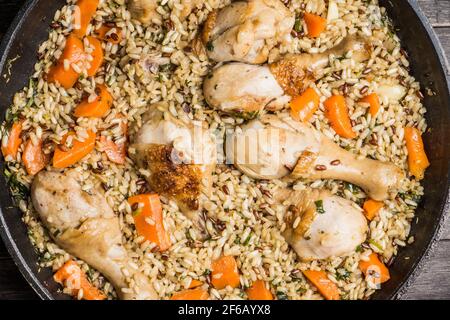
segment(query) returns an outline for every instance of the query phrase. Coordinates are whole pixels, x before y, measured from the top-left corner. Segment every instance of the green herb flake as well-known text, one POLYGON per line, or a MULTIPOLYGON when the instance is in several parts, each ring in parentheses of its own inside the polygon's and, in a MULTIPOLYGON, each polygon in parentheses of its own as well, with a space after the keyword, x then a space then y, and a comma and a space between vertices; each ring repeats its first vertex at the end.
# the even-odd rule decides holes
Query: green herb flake
POLYGON ((11 173, 7 168, 5 168, 4 173, 5 177, 6 177, 12 194, 16 201, 18 201, 23 200, 27 198, 29 194, 29 190, 27 186, 26 186, 18 180, 16 175, 11 173))
POLYGON ((203 276, 207 276, 211 274, 211 270, 209 269, 205 269, 204 273, 203 271, 203 276))
POLYGON ((360 245, 358 245, 355 250, 358 254, 359 253, 363 251, 362 246, 360 245))
POLYGON ((351 272, 346 269, 338 269, 336 272, 336 276, 335 276, 338 281, 342 280, 346 280, 350 277, 351 273, 351 272))
POLYGON ((383 251, 383 249, 381 245, 382 244, 380 244, 373 239, 370 239, 369 242, 371 244, 377 248, 381 251, 383 251))
POLYGON ((325 212, 323 205, 323 200, 318 200, 314 202, 316 203, 315 204, 317 213, 322 214, 326 213, 325 212))
POLYGON ((249 244, 252 237, 252 233, 250 233, 248 237, 247 237, 243 243, 244 246, 247 246, 249 244))
POLYGON ((294 29, 296 32, 301 32, 303 28, 302 27, 301 19, 299 18, 298 18, 295 20, 294 29))
POLYGON ((289 300, 287 294, 281 291, 277 291, 276 295, 278 300, 289 300))
POLYGON ((210 42, 207 42, 206 47, 207 50, 209 51, 213 51, 214 49, 214 45, 212 41, 208 41, 210 42))
POLYGON ((137 208, 139 209, 134 210, 132 213, 133 216, 137 216, 138 215, 142 212, 142 208, 137 208))

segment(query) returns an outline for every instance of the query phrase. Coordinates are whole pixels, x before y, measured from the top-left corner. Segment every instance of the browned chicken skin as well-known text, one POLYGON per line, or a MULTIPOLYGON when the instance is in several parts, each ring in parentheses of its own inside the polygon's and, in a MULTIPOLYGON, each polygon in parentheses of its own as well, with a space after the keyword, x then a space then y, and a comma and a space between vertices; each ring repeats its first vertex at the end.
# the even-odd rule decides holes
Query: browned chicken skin
POLYGON ((132 156, 138 167, 148 170, 150 174, 147 179, 153 191, 173 199, 178 205, 181 211, 198 227, 202 227, 201 213, 203 200, 209 196, 212 186, 212 176, 216 163, 216 146, 209 133, 203 123, 197 123, 187 124, 163 112, 165 105, 152 105, 144 118, 144 123, 135 136, 133 146, 135 152, 132 156))
POLYGON ((50 172, 41 172, 34 179, 31 192, 33 204, 41 219, 52 235, 56 243, 70 254, 84 261, 104 275, 114 286, 120 298, 126 300, 159 299, 149 279, 141 273, 136 271, 129 277, 125 276, 122 269, 127 267, 130 260, 126 251, 122 244, 122 234, 120 230, 119 221, 106 201, 103 192, 100 188, 94 188, 90 194, 82 190, 75 171, 70 171, 66 173, 50 172), (134 281, 139 292, 125 293, 121 290, 129 288, 128 279, 134 281))
POLYGON ((218 67, 205 79, 203 89, 205 98, 210 106, 224 112, 256 112, 265 109, 279 109, 290 101, 290 97, 299 95, 314 82, 318 79, 318 71, 328 65, 330 55, 341 56, 352 50, 352 58, 358 62, 366 60, 370 57, 370 48, 367 39, 356 36, 348 36, 337 46, 322 53, 314 54, 292 54, 284 56, 280 60, 269 65, 258 66, 241 63, 230 63, 218 67))
POLYGON ((205 24, 202 35, 203 42, 207 48, 207 53, 209 58, 218 62, 236 61, 254 64, 258 64, 266 62, 268 58, 269 52, 276 44, 285 40, 288 38, 295 22, 294 16, 284 5, 280 0, 249 0, 247 1, 237 1, 219 10, 211 12, 205 24))
POLYGON ((286 240, 292 247, 301 260, 307 261, 317 259, 326 259, 332 257, 344 256, 355 251, 356 247, 365 241, 368 228, 366 219, 361 209, 359 208, 350 201, 340 197, 332 195, 329 191, 308 189, 300 191, 286 190, 279 191, 276 195, 277 200, 284 205, 286 211, 285 216, 286 228, 282 233, 286 240))
POLYGON ((404 175, 402 171, 393 164, 369 159, 360 159, 354 154, 341 148, 332 141, 316 130, 309 124, 299 122, 294 120, 287 115, 281 117, 267 114, 250 122, 236 131, 234 135, 227 140, 227 156, 229 163, 233 163, 236 167, 248 176, 258 179, 277 179, 285 177, 310 180, 325 179, 334 179, 346 181, 359 186, 374 200, 382 201, 397 193, 404 175))

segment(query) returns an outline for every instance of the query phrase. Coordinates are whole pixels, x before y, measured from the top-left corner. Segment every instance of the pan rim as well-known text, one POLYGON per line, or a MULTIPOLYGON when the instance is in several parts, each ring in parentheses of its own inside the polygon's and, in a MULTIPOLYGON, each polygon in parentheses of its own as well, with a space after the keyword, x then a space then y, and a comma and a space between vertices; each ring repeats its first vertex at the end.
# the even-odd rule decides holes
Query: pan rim
MULTIPOLYGON (((12 236, 9 229, 6 225, 3 214, 3 210, 0 206, 0 234, 9 254, 11 255, 15 264, 27 282, 42 300, 54 300, 52 295, 37 278, 26 261, 12 236)), ((16 36, 18 31, 29 15, 30 11, 34 8, 36 4, 39 0, 26 0, 16 15, 7 31, 3 36, 0 45, 0 70, 3 70, 3 68, 9 53, 11 44, 16 36)))
MULTIPOLYGON (((427 258, 432 254, 441 233, 450 209, 450 175, 448 175, 446 185, 447 193, 438 209, 439 215, 438 219, 439 223, 434 227, 434 232, 430 234, 429 240, 427 244, 422 246, 420 258, 415 262, 404 276, 404 280, 400 282, 387 298, 392 299, 398 299, 405 295, 407 290, 416 279, 427 261, 427 258)), ((2 208, 0 206, 0 235, 6 247, 14 262, 27 282, 42 300, 53 300, 56 298, 45 287, 43 283, 38 279, 23 256, 6 224, 3 214, 2 208)), ((26 0, 18 12, 7 31, 3 36, 0 45, 0 70, 3 70, 7 58, 10 51, 11 44, 14 40, 20 27, 26 22, 30 12, 40 0, 26 0)), ((416 0, 408 0, 407 2, 424 28, 433 45, 433 48, 438 57, 441 67, 441 71, 445 76, 446 80, 447 92, 450 86, 450 71, 449 64, 445 56, 441 43, 426 16, 416 0)))

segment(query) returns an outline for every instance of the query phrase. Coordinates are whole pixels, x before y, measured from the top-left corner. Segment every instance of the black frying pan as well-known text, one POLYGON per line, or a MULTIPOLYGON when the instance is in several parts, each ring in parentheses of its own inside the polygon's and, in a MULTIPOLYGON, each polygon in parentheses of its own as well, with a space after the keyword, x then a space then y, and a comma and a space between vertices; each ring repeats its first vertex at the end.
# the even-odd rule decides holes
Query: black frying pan
MULTIPOLYGON (((391 269, 391 280, 383 285, 382 289, 374 295, 374 299, 390 299, 401 296, 424 262, 426 255, 435 242, 443 221, 444 215, 448 208, 450 135, 450 113, 450 103, 447 68, 441 47, 432 29, 418 5, 416 0, 404 0, 400 1, 380 0, 381 4, 387 8, 405 48, 409 53, 413 73, 423 86, 431 88, 437 95, 425 97, 424 103, 428 110, 427 119, 430 129, 424 138, 431 164, 424 181, 425 197, 417 210, 418 224, 413 223, 411 234, 417 239, 413 244, 401 249, 391 269)), ((4 38, 0 48, 0 110, 3 118, 15 92, 21 89, 27 84, 37 58, 36 52, 40 43, 47 39, 47 33, 55 11, 64 4, 66 0, 28 0, 18 14, 4 38), (11 80, 7 83, 2 75, 8 70, 8 60, 20 56, 11 67, 11 80)), ((21 212, 13 205, 4 176, 0 173, 0 233, 9 251, 23 275, 40 297, 44 299, 65 299, 69 297, 57 292, 58 286, 52 279, 52 272, 47 269, 39 269, 37 265, 37 255, 27 236, 27 230, 21 219, 21 212)), ((0 168, 2 173, 5 165, 1 161, 0 168)))

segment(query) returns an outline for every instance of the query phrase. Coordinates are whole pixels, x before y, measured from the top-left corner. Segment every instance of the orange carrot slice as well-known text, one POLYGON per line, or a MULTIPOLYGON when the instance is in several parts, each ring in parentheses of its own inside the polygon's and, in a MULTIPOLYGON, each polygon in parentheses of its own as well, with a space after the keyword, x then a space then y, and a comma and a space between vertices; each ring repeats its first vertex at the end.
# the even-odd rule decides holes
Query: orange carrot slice
POLYGON ((20 121, 13 123, 13 124, 7 136, 3 138, 2 145, 1 147, 2 153, 5 159, 10 157, 14 159, 16 158, 18 150, 22 142, 21 136, 22 130, 22 122, 20 121))
POLYGON ((75 108, 74 113, 74 117, 84 117, 101 118, 107 114, 111 107, 113 102, 113 99, 106 86, 102 85, 98 85, 95 91, 96 91, 97 97, 91 102, 86 98, 75 108))
POLYGON ((122 29, 114 26, 115 27, 105 26, 107 25, 102 25, 102 26, 94 31, 94 35, 99 39, 115 44, 119 44, 122 40, 122 29))
POLYGON ((378 95, 375 93, 373 93, 361 99, 360 102, 367 103, 370 105, 369 112, 374 118, 378 113, 381 107, 380 101, 378 95))
POLYGON ((430 165, 428 158, 425 151, 421 133, 417 128, 407 127, 405 130, 405 137, 406 145, 408 152, 408 158, 409 170, 416 179, 421 180, 424 178, 425 171, 430 165))
POLYGON ((307 26, 308 36, 313 38, 318 37, 319 37, 322 32, 326 29, 327 21, 325 18, 320 17, 320 16, 309 13, 304 13, 304 19, 307 26))
POLYGON ((105 300, 106 296, 98 289, 89 282, 84 273, 78 265, 73 261, 69 259, 54 275, 54 280, 64 286, 70 289, 72 296, 77 297, 80 290, 84 291, 83 292, 83 300, 105 300))
POLYGON ((47 75, 47 81, 51 83, 58 83, 66 89, 72 88, 78 80, 80 73, 78 73, 72 68, 71 64, 77 64, 81 62, 85 63, 85 56, 84 47, 82 41, 74 35, 70 34, 67 38, 65 47, 61 56, 57 62, 51 67, 47 75), (65 60, 68 64, 68 68, 65 67, 65 60))
POLYGON ((27 172, 30 175, 35 175, 39 172, 46 167, 50 160, 49 155, 45 154, 42 148, 42 144, 43 144, 42 140, 38 140, 38 144, 36 145, 33 144, 31 138, 26 144, 22 157, 23 162, 27 172))
POLYGON ((367 200, 366 200, 363 205, 363 210, 364 208, 366 218, 370 221, 372 221, 378 214, 380 209, 384 206, 383 202, 376 201, 371 199, 367 200))
POLYGON ((74 23, 78 28, 74 29, 74 33, 77 37, 82 38, 87 34, 87 29, 92 19, 95 14, 99 4, 99 0, 78 0, 76 4, 75 11, 73 14, 74 18, 74 23))
POLYGON ((236 261, 234 257, 230 256, 223 256, 218 259, 212 262, 211 269, 212 269, 211 276, 211 282, 214 287, 218 289, 222 289, 228 286, 234 288, 238 287, 240 283, 240 279, 236 261))
POLYGON ((291 110, 291 115, 293 119, 300 121, 308 121, 314 114, 317 110, 319 106, 320 98, 319 96, 313 88, 307 88, 300 96, 296 97, 292 100, 290 104, 291 110))
POLYGON ((273 296, 271 292, 266 286, 265 282, 261 280, 258 280, 253 283, 251 287, 247 289, 247 295, 249 300, 273 300, 273 296))
POLYGON ((327 300, 340 300, 339 290, 335 283, 332 282, 324 271, 306 270, 302 272, 308 280, 312 283, 327 300))
POLYGON ((162 208, 159 196, 156 194, 143 194, 134 196, 128 199, 129 203, 134 210, 133 215, 136 229, 138 234, 158 246, 159 251, 164 251, 170 248, 171 244, 169 237, 164 227, 162 212, 162 208))
POLYGON ((189 284, 189 289, 197 288, 198 287, 204 284, 203 283, 203 282, 200 281, 196 279, 192 279, 190 285, 189 284))
POLYGON ((90 65, 90 67, 87 71, 88 76, 94 76, 97 72, 103 63, 104 59, 104 54, 102 46, 102 44, 97 38, 89 36, 85 37, 88 41, 90 47, 93 47, 93 50, 90 55, 93 57, 92 61, 89 61, 90 65))
POLYGON ((178 292, 172 295, 171 300, 206 300, 210 297, 207 291, 203 289, 197 288, 198 289, 193 289, 185 290, 178 292))
POLYGON ((83 142, 76 139, 75 136, 75 132, 69 132, 62 140, 61 144, 64 146, 69 136, 74 136, 72 146, 67 150, 63 150, 59 145, 55 150, 53 158, 53 166, 60 169, 69 167, 79 161, 95 149, 96 134, 90 130, 87 131, 88 136, 83 142))
POLYGON ((388 268, 380 261, 378 256, 376 253, 372 253, 369 257, 368 261, 361 260, 359 263, 359 267, 360 269, 366 277, 370 277, 369 281, 371 281, 375 284, 380 284, 386 282, 390 279, 390 274, 388 268))
POLYGON ((332 127, 337 134, 345 138, 352 139, 356 137, 356 134, 353 130, 350 118, 348 113, 348 109, 346 105, 345 98, 340 95, 335 95, 326 100, 324 104, 325 106, 325 114, 330 122, 332 127))

